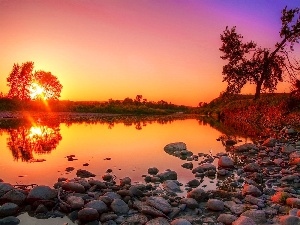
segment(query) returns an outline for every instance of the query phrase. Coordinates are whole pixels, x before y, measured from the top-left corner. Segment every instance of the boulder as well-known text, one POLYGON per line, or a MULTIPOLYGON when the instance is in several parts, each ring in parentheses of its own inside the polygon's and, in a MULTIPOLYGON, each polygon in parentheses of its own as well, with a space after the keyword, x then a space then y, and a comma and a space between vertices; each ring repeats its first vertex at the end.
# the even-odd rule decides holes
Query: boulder
POLYGON ((242 213, 241 216, 245 216, 251 218, 255 223, 260 224, 266 223, 266 221, 267 221, 265 212, 263 210, 259 210, 252 209, 248 210, 242 213))
POLYGON ((63 189, 67 191, 70 191, 78 193, 85 193, 85 189, 83 185, 78 183, 72 182, 66 182, 68 183, 64 183, 62 186, 62 190, 63 189))
POLYGON ((96 209, 90 208, 84 208, 82 209, 78 212, 78 216, 79 220, 86 222, 88 222, 96 220, 99 218, 99 215, 96 209))
POLYGON ((129 210, 129 208, 127 204, 121 199, 114 199, 110 206, 114 213, 119 214, 126 214, 129 210))
POLYGON ((13 203, 4 203, 4 204, 0 206, 0 217, 4 217, 11 216, 15 215, 18 211, 19 210, 19 206, 17 204, 13 203))
POLYGON ((13 189, 11 190, 6 193, 0 198, 1 202, 10 202, 14 203, 18 205, 20 205, 25 201, 27 196, 23 193, 22 192, 17 190, 18 189, 13 189))
POLYGON ((216 199, 209 199, 207 203, 207 208, 214 211, 223 211, 224 209, 224 202, 220 200, 216 199))
POLYGON ((157 175, 160 179, 164 181, 165 180, 177 180, 177 175, 176 171, 173 171, 170 170, 166 171, 157 175))
POLYGON ((178 182, 174 180, 167 180, 163 182, 163 188, 168 191, 171 192, 182 192, 182 190, 181 190, 178 182))
POLYGON ((15 188, 11 185, 12 184, 1 182, 0 183, 0 197, 2 196, 9 191, 15 188))
POLYGON ((76 173, 77 177, 84 178, 95 177, 96 175, 86 170, 78 169, 76 173))
POLYGON ((200 188, 195 188, 197 189, 194 189, 191 191, 187 193, 187 198, 192 198, 199 202, 204 201, 207 199, 208 195, 204 190, 200 188))
POLYGON ((57 191, 47 186, 41 185, 42 186, 37 186, 30 190, 29 194, 27 196, 27 201, 31 203, 40 200, 50 200, 56 197, 57 197, 57 191))
POLYGON ((155 196, 147 198, 146 203, 151 206, 161 211, 166 214, 170 213, 172 211, 172 207, 167 200, 162 197, 158 197, 155 196))
POLYGON ((67 202, 71 207, 73 209, 79 209, 83 207, 84 205, 84 201, 81 197, 75 196, 70 196, 67 198, 67 202))
POLYGON ((101 214, 108 211, 108 207, 107 206, 103 201, 99 200, 93 200, 84 205, 85 208, 93 208, 97 210, 99 214, 101 214))
POLYGON ((0 224, 3 225, 16 225, 20 223, 20 220, 17 218, 13 216, 9 216, 7 217, 6 217, 2 219, 0 219, 0 224))
POLYGON ((180 201, 181 204, 185 204, 188 208, 193 209, 197 208, 199 207, 199 203, 193 198, 182 198, 180 201))
POLYGON ((176 143, 171 143, 166 145, 164 148, 164 150, 170 152, 179 151, 186 150, 187 148, 185 143, 181 142, 174 142, 176 143))

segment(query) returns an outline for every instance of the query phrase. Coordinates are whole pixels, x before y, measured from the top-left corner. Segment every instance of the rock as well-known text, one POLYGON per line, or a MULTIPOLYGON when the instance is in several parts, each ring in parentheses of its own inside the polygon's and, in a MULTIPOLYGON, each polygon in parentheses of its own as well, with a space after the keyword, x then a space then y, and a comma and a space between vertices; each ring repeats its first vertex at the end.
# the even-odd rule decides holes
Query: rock
POLYGON ((104 174, 102 177, 103 180, 108 182, 112 181, 114 177, 113 176, 112 174, 106 173, 108 174, 104 174))
POLYGON ((197 208, 199 207, 199 203, 193 198, 182 198, 180 201, 181 204, 185 204, 188 208, 193 209, 197 208))
POLYGON ((88 181, 91 186, 96 186, 96 188, 103 189, 107 188, 106 184, 103 182, 99 180, 95 180, 91 179, 88 181))
POLYGON ((115 214, 110 212, 111 213, 105 213, 101 214, 100 219, 101 222, 104 222, 114 220, 118 218, 118 215, 115 214))
POLYGON ((232 225, 256 225, 256 224, 251 218, 244 216, 240 216, 239 218, 232 223, 232 225))
POLYGON ((1 198, 1 202, 10 202, 14 203, 18 205, 21 205, 25 200, 27 196, 23 193, 22 192, 15 189, 13 189, 9 191, 4 194, 1 198))
POLYGON ((13 203, 4 203, 4 204, 0 206, 0 217, 4 217, 11 216, 15 215, 18 211, 19 210, 19 206, 17 204, 13 203))
POLYGON ((148 221, 148 219, 146 215, 140 214, 135 214, 131 216, 130 216, 127 218, 126 219, 124 223, 124 225, 139 224, 146 224, 148 221))
POLYGON ((159 171, 156 167, 151 167, 153 168, 148 168, 148 174, 152 175, 156 175, 159 171))
POLYGON ((205 163, 201 164, 201 165, 197 167, 192 170, 192 173, 201 173, 206 171, 213 170, 215 171, 216 170, 216 166, 210 163, 205 163))
POLYGON ((179 151, 186 150, 187 148, 185 143, 181 142, 174 142, 176 143, 171 143, 166 145, 164 148, 165 151, 170 152, 179 151))
POLYGON ((234 147, 234 151, 239 152, 248 152, 250 150, 254 149, 258 149, 256 145, 251 143, 247 143, 237 146, 234 147))
POLYGON ((177 181, 171 180, 166 180, 165 182, 164 180, 163 187, 164 189, 170 192, 182 192, 182 190, 181 190, 179 185, 177 181))
POLYGON ((247 165, 243 167, 243 170, 246 172, 256 172, 260 171, 260 167, 259 164, 255 163, 251 163, 247 164, 247 165))
POLYGON ((103 213, 108 211, 108 207, 107 206, 103 201, 99 200, 93 200, 91 201, 84 205, 86 206, 83 207, 88 208, 93 208, 97 210, 99 214, 99 215, 103 213))
POLYGON ((27 201, 31 203, 40 200, 50 200, 58 196, 56 190, 52 189, 51 188, 47 186, 41 185, 42 186, 37 186, 30 190, 29 194, 27 196, 27 201))
POLYGON ((193 169, 193 163, 192 162, 188 162, 181 165, 183 168, 189 169, 193 169))
POLYGON ((225 168, 230 168, 234 167, 234 163, 232 159, 230 157, 226 156, 221 156, 218 161, 218 167, 225 168))
POLYGON ((245 216, 251 218, 254 222, 258 224, 265 223, 267 221, 265 212, 263 210, 259 210, 251 209, 249 210, 248 210, 242 213, 241 216, 245 216))
POLYGON ((231 139, 228 139, 225 141, 225 145, 228 146, 232 146, 238 143, 237 142, 237 141, 231 139))
POLYGON ((289 193, 281 191, 276 192, 272 197, 271 195, 271 200, 274 204, 275 203, 281 204, 286 202, 286 199, 290 197, 291 195, 289 193))
POLYGON ((119 199, 114 199, 110 206, 114 213, 119 214, 125 214, 129 211, 129 207, 128 206, 123 200, 119 199))
POLYGON ((126 177, 120 180, 120 186, 131 185, 131 178, 127 177, 126 177))
POLYGON ((84 201, 81 197, 75 196, 70 196, 67 198, 67 202, 71 207, 73 209, 79 209, 83 207, 84 205, 84 201))
POLYGON ((297 175, 291 174, 293 175, 287 175, 281 178, 280 181, 283 182, 294 182, 294 181, 299 179, 299 176, 297 175))
POLYGON ((300 209, 300 199, 296 198, 286 198, 286 204, 292 207, 300 209))
POLYGON ((195 188, 199 186, 200 185, 200 181, 196 179, 192 179, 194 180, 191 180, 186 184, 190 187, 195 188))
POLYGON ((250 195, 255 196, 253 197, 258 197, 262 195, 262 193, 257 187, 253 185, 246 184, 243 186, 242 193, 244 196, 249 194, 250 195))
POLYGON ((86 222, 88 222, 96 220, 99 218, 99 215, 96 209, 90 208, 84 208, 82 209, 78 212, 78 216, 79 220, 86 222))
POLYGON ((244 199, 245 201, 258 206, 262 208, 265 207, 264 201, 261 199, 255 197, 251 195, 246 195, 244 199))
POLYGON ((2 219, 0 219, 0 225, 16 225, 20 223, 20 220, 17 218, 13 216, 10 216, 6 217, 2 219))
POLYGON ((85 189, 83 185, 78 183, 72 182, 66 182, 68 183, 64 183, 62 186, 62 190, 63 189, 67 191, 70 191, 78 193, 85 193, 85 189))
POLYGON ((171 170, 167 171, 166 171, 157 175, 160 179, 164 181, 167 180, 177 180, 177 173, 174 171, 169 171, 171 170))
POLYGON ((291 145, 284 145, 283 147, 282 145, 281 151, 282 153, 289 154, 296 151, 295 147, 294 147, 291 145))
POLYGON ((48 210, 46 206, 42 204, 38 205, 38 206, 35 211, 35 214, 41 214, 39 213, 45 214, 49 211, 48 210))
MULTIPOLYGON (((113 200, 117 199, 121 199, 121 196, 118 194, 114 192, 107 192, 102 196, 107 197, 108 197, 113 200)), ((100 199, 98 200, 103 200, 101 199, 100 199)))
POLYGON ((206 200, 208 196, 206 192, 202 189, 201 188, 198 188, 194 189, 191 191, 187 193, 187 198, 193 198, 197 201, 199 202, 204 201, 206 200))
POLYGON ((278 141, 274 138, 269 138, 265 140, 262 144, 262 146, 269 147, 275 147, 276 141, 278 141))
POLYGON ((166 217, 166 215, 162 212, 159 210, 155 209, 155 208, 145 204, 146 203, 137 200, 133 202, 135 203, 133 204, 135 208, 137 208, 139 212, 144 214, 153 216, 158 217, 166 217))
POLYGON ((225 201, 224 203, 224 207, 225 206, 230 209, 231 212, 237 215, 238 215, 242 214, 245 210, 245 206, 242 204, 238 204, 233 201, 225 201))
POLYGON ((162 217, 159 217, 148 221, 146 224, 147 225, 168 225, 170 224, 167 219, 166 219, 162 217))
POLYGON ((172 207, 167 200, 161 197, 156 197, 155 196, 147 198, 146 203, 151 206, 161 211, 166 214, 170 213, 172 211, 172 207))
POLYGON ((6 193, 11 190, 15 188, 11 185, 12 184, 1 182, 0 183, 0 197, 1 197, 6 193))
POLYGON ((138 188, 137 186, 132 186, 129 188, 129 192, 131 196, 141 197, 145 195, 144 194, 143 191, 138 188))
POLYGON ((220 214, 218 218, 217 217, 217 221, 222 223, 226 225, 231 225, 233 221, 237 220, 237 217, 233 215, 229 214, 220 214))
POLYGON ((207 208, 214 211, 223 211, 224 209, 224 202, 220 200, 216 199, 209 199, 207 203, 207 208))
POLYGON ((280 216, 279 219, 281 225, 298 225, 300 224, 300 220, 299 217, 295 216, 287 215, 283 215, 285 216, 280 216))
POLYGON ((187 220, 186 219, 182 219, 178 218, 180 219, 176 219, 171 222, 171 225, 192 225, 192 223, 191 223, 187 220))
POLYGON ((95 177, 96 175, 86 170, 78 169, 76 173, 77 177, 84 178, 95 177))

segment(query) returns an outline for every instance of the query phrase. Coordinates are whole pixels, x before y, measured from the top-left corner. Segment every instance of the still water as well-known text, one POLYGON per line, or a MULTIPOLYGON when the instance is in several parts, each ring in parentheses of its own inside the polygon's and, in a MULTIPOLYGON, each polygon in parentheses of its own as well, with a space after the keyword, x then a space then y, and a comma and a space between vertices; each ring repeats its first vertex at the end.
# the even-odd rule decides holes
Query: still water
MULTIPOLYGON (((185 119, 183 120, 175 120, 164 123, 157 121, 134 123, 119 122, 113 124, 92 122, 70 123, 61 122, 53 125, 46 125, 39 121, 34 121, 30 125, 14 126, 14 128, 0 128, 0 178, 12 184, 42 184, 51 186, 56 182, 58 177, 75 178, 77 169, 85 169, 97 175, 94 179, 101 179, 108 169, 112 169, 112 173, 117 177, 116 181, 129 175, 133 182, 143 182, 144 178, 141 176, 147 174, 148 167, 157 167, 161 173, 167 169, 175 170, 178 174, 178 180, 184 184, 195 177, 191 171, 180 166, 187 161, 168 154, 164 150, 164 146, 170 143, 180 141, 186 143, 188 149, 195 154, 204 153, 215 154, 219 152, 224 152, 225 148, 220 141, 215 141, 223 134, 209 125, 203 123, 196 119, 185 119), (66 172, 67 167, 74 167, 74 171, 66 172), (69 155, 74 155, 71 162, 67 159, 69 155)), ((214 188, 214 181, 206 181, 209 184, 208 188, 214 188)), ((198 161, 193 161, 194 167, 198 165, 198 161)))

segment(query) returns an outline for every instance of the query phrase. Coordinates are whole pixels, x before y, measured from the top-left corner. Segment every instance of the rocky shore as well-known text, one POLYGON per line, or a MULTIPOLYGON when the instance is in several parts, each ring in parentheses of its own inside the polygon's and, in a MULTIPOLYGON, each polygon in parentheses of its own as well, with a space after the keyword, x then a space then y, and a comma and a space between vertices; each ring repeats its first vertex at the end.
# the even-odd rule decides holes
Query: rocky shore
POLYGON ((177 172, 169 170, 161 172, 155 167, 149 168, 143 183, 133 183, 129 177, 115 178, 110 169, 103 175, 102 180, 96 180, 94 174, 85 170, 77 170, 77 177, 71 180, 61 177, 52 187, 40 185, 13 185, 1 180, 0 185, 0 225, 8 224, 12 225, 23 223, 16 217, 21 213, 27 212, 31 216, 42 219, 53 217, 62 217, 67 216, 77 224, 97 225, 102 224, 108 225, 121 224, 145 224, 149 225, 160 224, 184 225, 195 224, 238 225, 271 224, 294 225, 300 224, 300 133, 289 127, 284 127, 280 132, 271 134, 269 138, 252 143, 247 143, 239 145, 233 140, 226 140, 226 151, 214 155, 200 153, 196 155, 189 151, 184 143, 180 142, 167 144, 164 149, 168 153, 186 160, 181 166, 192 171, 196 178, 183 185, 177 179, 177 172), (201 182, 205 176, 218 178, 217 190, 204 191, 201 187, 201 182))

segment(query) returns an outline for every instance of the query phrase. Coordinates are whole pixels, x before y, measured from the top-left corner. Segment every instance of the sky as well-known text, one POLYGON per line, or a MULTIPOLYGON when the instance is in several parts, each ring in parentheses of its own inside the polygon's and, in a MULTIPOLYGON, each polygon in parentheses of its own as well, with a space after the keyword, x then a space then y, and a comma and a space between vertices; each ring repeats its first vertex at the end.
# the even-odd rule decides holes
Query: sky
MULTIPOLYGON (((300 0, 0 0, 0 92, 7 93, 8 89, 6 80, 15 62, 21 64, 28 61, 34 61, 35 70, 49 71, 56 76, 63 86, 60 100, 87 101, 105 101, 109 99, 123 99, 127 97, 133 98, 137 95, 141 95, 149 101, 156 101, 163 100, 177 104, 197 106, 199 102, 208 102, 217 97, 226 87, 226 83, 222 83, 222 67, 227 63, 220 58, 221 54, 219 50, 221 45, 220 36, 226 26, 237 26, 237 32, 242 34, 247 41, 253 40, 260 46, 274 48, 274 44, 280 40, 279 36, 281 11, 286 5, 290 8, 300 7, 300 0)), ((279 85, 279 91, 289 92, 288 84, 279 85)), ((248 86, 243 89, 243 93, 253 93, 254 87, 248 86)))

